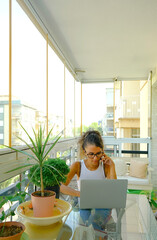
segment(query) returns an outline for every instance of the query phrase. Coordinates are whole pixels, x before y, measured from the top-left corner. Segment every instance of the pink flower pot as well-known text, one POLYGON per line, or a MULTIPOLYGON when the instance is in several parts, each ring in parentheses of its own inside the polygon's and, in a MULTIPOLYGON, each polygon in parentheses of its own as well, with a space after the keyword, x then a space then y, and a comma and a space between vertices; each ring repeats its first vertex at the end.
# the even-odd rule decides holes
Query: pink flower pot
POLYGON ((32 203, 33 207, 33 213, 34 217, 49 217, 53 216, 54 200, 55 202, 56 193, 52 191, 45 190, 44 192, 44 196, 46 193, 46 196, 41 197, 41 191, 37 191, 32 193, 31 196, 32 203))

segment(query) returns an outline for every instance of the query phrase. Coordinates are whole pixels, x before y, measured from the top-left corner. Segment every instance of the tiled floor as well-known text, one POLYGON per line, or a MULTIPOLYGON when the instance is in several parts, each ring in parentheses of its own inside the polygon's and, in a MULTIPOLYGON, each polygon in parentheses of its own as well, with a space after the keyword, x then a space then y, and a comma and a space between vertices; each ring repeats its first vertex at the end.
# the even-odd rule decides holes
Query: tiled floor
POLYGON ((139 208, 136 201, 127 200, 130 202, 127 202, 126 211, 122 218, 122 239, 125 240, 145 240, 147 239, 146 236, 144 232, 143 224, 140 219, 141 219, 140 214, 139 208))

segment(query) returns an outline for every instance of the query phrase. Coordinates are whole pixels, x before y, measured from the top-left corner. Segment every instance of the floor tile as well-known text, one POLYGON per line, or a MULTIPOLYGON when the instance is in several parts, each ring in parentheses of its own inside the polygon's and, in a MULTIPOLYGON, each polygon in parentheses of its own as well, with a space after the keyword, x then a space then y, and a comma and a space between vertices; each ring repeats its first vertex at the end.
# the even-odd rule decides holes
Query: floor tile
POLYGON ((135 217, 131 216, 124 216, 122 219, 122 224, 138 224, 139 223, 139 219, 135 217))
POLYGON ((136 224, 122 224, 122 232, 124 232, 127 233, 125 232, 132 233, 142 233, 142 231, 140 223, 136 224))
POLYGON ((144 234, 136 233, 122 233, 122 240, 147 240, 146 236, 144 234))

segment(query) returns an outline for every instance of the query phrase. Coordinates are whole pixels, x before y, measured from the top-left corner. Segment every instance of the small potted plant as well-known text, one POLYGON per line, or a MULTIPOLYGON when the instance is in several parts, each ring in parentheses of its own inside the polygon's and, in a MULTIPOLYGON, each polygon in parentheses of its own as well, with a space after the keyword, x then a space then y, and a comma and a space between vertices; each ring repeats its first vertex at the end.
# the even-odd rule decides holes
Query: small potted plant
MULTIPOLYGON (((60 188, 60 184, 66 182, 67 177, 66 177, 70 170, 69 166, 66 164, 65 160, 64 160, 60 158, 49 158, 44 162, 44 166, 42 171, 43 177, 43 181, 44 189, 47 190, 51 190, 55 192, 56 192, 56 198, 59 198, 60 188)), ((30 168, 30 173, 29 171, 28 177, 35 185, 36 186, 41 187, 40 176, 40 172, 37 164, 30 168)))
MULTIPOLYGON (((44 190, 43 175, 43 170, 48 167, 45 163, 46 160, 48 155, 52 149, 56 144, 60 138, 62 134, 62 132, 57 135, 53 140, 52 144, 47 147, 47 144, 50 138, 53 128, 50 130, 45 140, 44 137, 44 132, 42 127, 41 124, 38 131, 37 134, 33 128, 34 138, 35 140, 30 136, 24 127, 20 124, 23 130, 26 134, 30 141, 32 145, 28 143, 23 139, 17 136, 28 148, 31 152, 31 153, 11 147, 7 147, 15 151, 23 154, 27 156, 28 156, 28 160, 33 159, 35 163, 25 163, 21 166, 11 170, 7 172, 7 173, 20 169, 31 167, 37 164, 37 168, 35 168, 33 174, 32 173, 32 178, 36 171, 39 170, 40 174, 40 183, 41 189, 40 191, 36 191, 31 194, 32 203, 33 207, 33 212, 35 217, 49 217, 53 215, 53 210, 55 198, 55 192, 46 190, 44 190)), ((53 166, 49 166, 49 168, 54 170, 55 169, 53 166)), ((56 169, 56 171, 58 171, 59 172, 60 171, 56 169)), ((30 180, 31 182, 31 177, 30 180)))
POLYGON ((3 239, 8 240, 20 240, 21 236, 25 234, 26 235, 24 232, 25 230, 25 226, 21 222, 11 221, 6 221, 8 217, 16 215, 15 214, 15 212, 13 208, 13 204, 15 201, 19 201, 21 204, 25 199, 25 198, 28 193, 24 191, 20 191, 20 184, 22 183, 19 183, 15 186, 19 189, 18 190, 15 194, 7 196, 0 196, 0 221, 1 219, 0 228, 0 239, 3 240, 3 239), (9 207, 5 212, 4 207, 7 203, 9 207))

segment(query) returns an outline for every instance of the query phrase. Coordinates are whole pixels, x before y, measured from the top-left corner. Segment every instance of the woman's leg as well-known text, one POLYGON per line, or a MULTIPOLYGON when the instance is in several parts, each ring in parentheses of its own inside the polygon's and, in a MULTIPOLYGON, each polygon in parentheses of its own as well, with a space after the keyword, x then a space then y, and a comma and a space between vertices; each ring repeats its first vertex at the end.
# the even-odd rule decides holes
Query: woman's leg
POLYGON ((95 229, 101 230, 105 230, 106 223, 108 222, 111 216, 111 209, 94 209, 96 210, 92 210, 92 212, 90 216, 89 217, 89 224, 92 224, 95 229))
POLYGON ((86 226, 87 226, 91 225, 89 224, 89 220, 91 213, 91 209, 80 209, 80 216, 83 222, 86 226))

